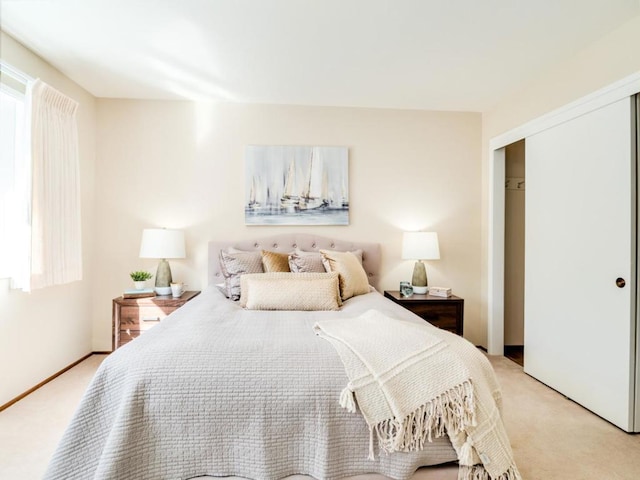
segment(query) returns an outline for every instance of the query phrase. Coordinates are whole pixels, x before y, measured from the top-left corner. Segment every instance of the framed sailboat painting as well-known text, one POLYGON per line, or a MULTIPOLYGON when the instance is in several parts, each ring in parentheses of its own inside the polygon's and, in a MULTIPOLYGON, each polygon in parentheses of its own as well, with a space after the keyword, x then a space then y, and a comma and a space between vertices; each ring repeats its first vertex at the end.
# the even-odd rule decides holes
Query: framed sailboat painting
POLYGON ((306 146, 247 146, 245 154, 245 225, 349 225, 348 157, 348 147, 306 146))

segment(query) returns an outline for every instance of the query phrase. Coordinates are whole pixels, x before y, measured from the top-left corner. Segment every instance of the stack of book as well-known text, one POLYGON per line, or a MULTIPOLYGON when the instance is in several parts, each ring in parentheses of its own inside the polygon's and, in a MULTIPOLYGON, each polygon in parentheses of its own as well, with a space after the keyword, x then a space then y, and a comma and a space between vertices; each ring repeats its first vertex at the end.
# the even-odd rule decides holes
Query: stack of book
POLYGON ((123 298, 135 298, 152 297, 156 296, 155 290, 151 288, 145 289, 139 290, 135 289, 131 290, 125 290, 123 294, 123 298))

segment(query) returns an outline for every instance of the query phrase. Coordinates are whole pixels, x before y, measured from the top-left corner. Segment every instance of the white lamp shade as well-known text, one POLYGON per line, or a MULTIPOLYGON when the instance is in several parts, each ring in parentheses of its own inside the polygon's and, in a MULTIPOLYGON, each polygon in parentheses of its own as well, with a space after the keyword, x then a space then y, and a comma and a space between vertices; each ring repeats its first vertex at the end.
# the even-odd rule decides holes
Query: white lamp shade
POLYGON ((185 258, 185 247, 184 234, 181 230, 159 229, 144 229, 142 237, 139 256, 142 258, 158 258, 162 259, 173 258, 185 258))
POLYGON ((435 260, 440 259, 438 237, 436 232, 405 232, 403 235, 402 259, 415 260, 435 260))

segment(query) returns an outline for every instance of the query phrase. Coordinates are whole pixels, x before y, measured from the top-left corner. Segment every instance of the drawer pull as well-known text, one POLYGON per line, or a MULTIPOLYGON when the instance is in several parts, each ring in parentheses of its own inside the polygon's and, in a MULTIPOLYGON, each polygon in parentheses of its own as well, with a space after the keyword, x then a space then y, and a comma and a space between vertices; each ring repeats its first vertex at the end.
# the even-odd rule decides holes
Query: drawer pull
POLYGON ((141 321, 145 322, 156 321, 160 321, 160 317, 145 317, 141 319, 143 320, 141 321))

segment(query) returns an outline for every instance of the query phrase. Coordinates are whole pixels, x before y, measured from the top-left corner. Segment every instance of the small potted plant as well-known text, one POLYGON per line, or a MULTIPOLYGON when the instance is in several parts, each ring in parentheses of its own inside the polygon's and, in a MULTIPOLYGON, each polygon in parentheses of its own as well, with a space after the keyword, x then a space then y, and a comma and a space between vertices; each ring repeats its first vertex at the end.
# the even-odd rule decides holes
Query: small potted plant
POLYGON ((149 280, 153 275, 146 271, 135 271, 130 273, 130 276, 134 282, 135 287, 137 290, 141 290, 145 288, 146 280, 149 280))

